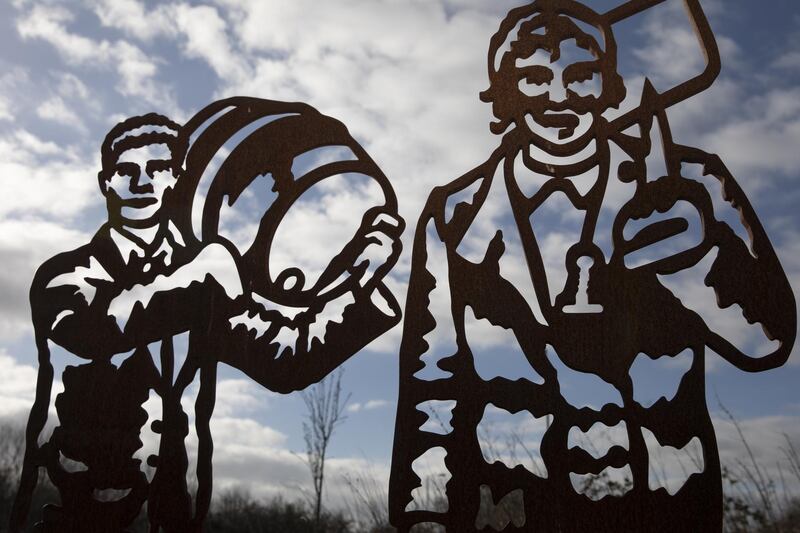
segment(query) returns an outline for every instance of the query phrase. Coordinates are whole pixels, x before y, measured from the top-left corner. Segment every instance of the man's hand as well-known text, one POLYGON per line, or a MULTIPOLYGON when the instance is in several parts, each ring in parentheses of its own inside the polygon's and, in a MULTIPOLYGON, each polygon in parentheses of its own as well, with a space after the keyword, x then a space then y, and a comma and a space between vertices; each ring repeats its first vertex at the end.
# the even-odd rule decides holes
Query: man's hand
POLYGON ((614 255, 622 258, 627 269, 645 268, 654 270, 660 274, 670 274, 695 265, 709 252, 712 240, 708 233, 715 224, 713 209, 710 197, 704 186, 697 182, 678 177, 665 177, 655 181, 642 184, 636 194, 622 209, 615 222, 614 233, 614 255))
POLYGON ((400 218, 383 211, 376 211, 367 214, 360 230, 353 241, 361 243, 361 252, 354 261, 352 271, 358 274, 358 282, 361 287, 371 286, 385 274, 382 267, 395 261, 400 252, 400 237, 404 228, 404 222, 400 218))

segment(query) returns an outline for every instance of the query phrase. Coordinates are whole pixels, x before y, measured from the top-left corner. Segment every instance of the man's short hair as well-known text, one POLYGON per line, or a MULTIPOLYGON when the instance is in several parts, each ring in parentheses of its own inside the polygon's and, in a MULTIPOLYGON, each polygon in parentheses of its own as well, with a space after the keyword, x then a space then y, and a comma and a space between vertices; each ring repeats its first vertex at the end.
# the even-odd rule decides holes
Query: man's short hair
POLYGON ((488 66, 490 87, 481 94, 481 100, 493 104, 494 115, 504 124, 511 120, 516 106, 513 99, 509 99, 508 83, 515 80, 509 80, 503 69, 503 57, 514 49, 514 45, 523 35, 533 33, 541 29, 545 30, 541 36, 541 47, 555 53, 554 48, 566 39, 574 38, 578 45, 596 54, 603 65, 601 104, 607 108, 616 107, 623 101, 626 92, 623 81, 617 70, 617 55, 616 42, 612 30, 603 17, 587 6, 574 0, 535 0, 529 4, 510 11, 491 40, 488 66))
POLYGON ((187 142, 182 135, 181 126, 164 116, 156 113, 150 113, 145 115, 132 117, 117 124, 107 135, 101 148, 102 173, 105 178, 112 172, 121 154, 127 150, 154 144, 166 144, 170 150, 174 174, 179 174, 187 146, 187 142))

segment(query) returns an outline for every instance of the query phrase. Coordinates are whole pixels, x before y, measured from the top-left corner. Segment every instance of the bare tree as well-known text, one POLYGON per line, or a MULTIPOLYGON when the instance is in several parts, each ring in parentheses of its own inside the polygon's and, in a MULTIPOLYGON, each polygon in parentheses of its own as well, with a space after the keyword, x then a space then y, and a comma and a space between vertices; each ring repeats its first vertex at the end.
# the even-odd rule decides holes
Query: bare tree
POLYGON ((25 448, 25 430, 24 426, 3 422, 0 426, 0 532, 7 525, 9 520, 13 501, 18 485, 22 467, 25 448))
POLYGON ((335 430, 346 418, 344 412, 350 397, 349 393, 343 400, 341 394, 341 382, 344 371, 340 369, 309 389, 301 393, 307 409, 306 419, 303 423, 303 430, 306 449, 306 460, 312 477, 314 492, 314 523, 319 526, 321 512, 324 481, 324 472, 327 449, 335 430))

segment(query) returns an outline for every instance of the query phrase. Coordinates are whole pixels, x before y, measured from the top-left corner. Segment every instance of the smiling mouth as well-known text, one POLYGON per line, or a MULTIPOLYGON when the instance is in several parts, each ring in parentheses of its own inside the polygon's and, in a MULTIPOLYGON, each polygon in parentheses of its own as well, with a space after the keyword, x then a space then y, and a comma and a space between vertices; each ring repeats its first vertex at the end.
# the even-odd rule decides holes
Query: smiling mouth
POLYGON ((545 112, 541 121, 543 125, 552 128, 559 128, 559 139, 567 138, 573 135, 575 130, 580 125, 580 119, 576 114, 569 112, 545 112))
POLYGON ((581 116, 571 112, 558 112, 548 111, 543 114, 538 115, 534 118, 531 114, 525 114, 525 120, 528 128, 535 133, 542 134, 544 130, 556 130, 557 139, 561 141, 573 138, 581 124, 581 116))
POLYGON ((144 208, 158 203, 158 200, 154 197, 151 196, 147 197, 135 197, 126 199, 122 202, 125 207, 136 208, 144 208))

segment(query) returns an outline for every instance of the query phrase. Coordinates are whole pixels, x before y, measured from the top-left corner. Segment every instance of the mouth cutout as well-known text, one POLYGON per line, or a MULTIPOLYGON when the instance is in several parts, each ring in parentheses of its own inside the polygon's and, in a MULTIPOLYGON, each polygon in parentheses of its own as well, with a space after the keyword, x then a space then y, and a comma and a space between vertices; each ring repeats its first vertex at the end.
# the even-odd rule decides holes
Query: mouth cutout
POLYGON ((565 144, 585 135, 591 128, 594 122, 591 114, 579 115, 572 112, 546 112, 535 117, 529 113, 525 115, 525 121, 529 130, 538 136, 556 143, 557 144, 565 144))
POLYGON ((541 119, 541 124, 550 127, 564 129, 570 129, 574 131, 580 123, 580 119, 579 116, 571 112, 545 112, 541 119))
POLYGON ((148 207, 159 202, 156 198, 151 196, 152 197, 137 197, 126 199, 122 202, 125 207, 134 208, 143 208, 148 207))

